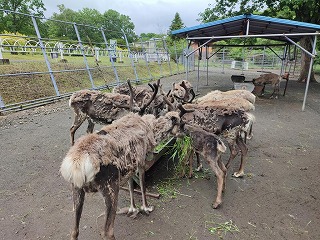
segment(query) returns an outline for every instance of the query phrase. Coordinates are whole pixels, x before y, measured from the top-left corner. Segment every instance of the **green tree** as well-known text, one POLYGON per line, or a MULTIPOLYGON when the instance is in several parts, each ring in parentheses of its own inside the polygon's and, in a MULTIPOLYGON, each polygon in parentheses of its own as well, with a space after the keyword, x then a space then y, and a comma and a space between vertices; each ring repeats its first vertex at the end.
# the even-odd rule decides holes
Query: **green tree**
POLYGON ((177 13, 179 12, 175 13, 174 19, 173 19, 169 28, 169 34, 168 34, 172 39, 176 39, 176 37, 172 36, 171 33, 172 31, 180 29, 185 27, 184 23, 183 23, 179 13, 177 13))
MULTIPOLYGON (((250 0, 252 1, 244 0, 218 0, 215 5, 209 5, 209 7, 205 9, 203 13, 199 13, 200 21, 204 22, 208 22, 223 18, 246 13, 260 13, 263 15, 268 16, 288 19, 316 24, 320 24, 320 2, 317 0, 250 0)), ((310 64, 310 59, 303 51, 301 61, 302 63, 299 81, 302 81, 306 79, 310 64)), ((312 51, 311 38, 310 36, 305 36, 300 42, 301 46, 310 52, 312 51)), ((313 70, 311 76, 311 81, 315 81, 313 70)))
POLYGON ((77 40, 76 33, 75 33, 73 25, 71 24, 63 23, 66 22, 77 22, 78 18, 77 16, 77 12, 67 8, 62 4, 58 5, 59 13, 53 13, 52 17, 50 19, 56 21, 52 21, 48 20, 47 22, 48 28, 48 34, 50 38, 62 38, 74 40, 77 40))
MULTIPOLYGON (((1 12, 0 17, 0 32, 3 32, 4 30, 15 33, 21 33, 27 35, 34 35, 35 31, 32 22, 31 17, 26 15, 18 14, 1 12)), ((0 8, 3 9, 21 13, 40 17, 44 17, 44 12, 46 9, 42 1, 43 0, 0 0, 0 8)))
POLYGON ((161 38, 165 36, 164 34, 148 33, 142 33, 141 32, 140 37, 142 41, 147 41, 153 38, 161 38))
POLYGON ((120 44, 124 43, 122 39, 123 39, 123 35, 122 30, 124 31, 129 42, 132 42, 137 39, 137 36, 134 31, 135 26, 131 20, 130 17, 119 13, 117 11, 109 9, 109 10, 104 13, 103 15, 102 24, 103 26, 106 30, 106 37, 109 39, 117 39, 120 44))
POLYGON ((121 14, 114 10, 109 10, 102 14, 97 9, 83 8, 82 10, 76 11, 67 8, 63 5, 58 5, 59 13, 54 13, 50 20, 58 20, 56 21, 47 21, 48 26, 48 33, 51 38, 58 37, 67 39, 78 40, 72 23, 76 23, 82 41, 90 41, 94 45, 95 42, 99 43, 103 42, 103 38, 100 29, 103 28, 107 39, 116 39, 119 44, 125 44, 121 28, 125 33, 130 43, 137 38, 136 34, 134 32, 134 25, 128 16, 121 14))

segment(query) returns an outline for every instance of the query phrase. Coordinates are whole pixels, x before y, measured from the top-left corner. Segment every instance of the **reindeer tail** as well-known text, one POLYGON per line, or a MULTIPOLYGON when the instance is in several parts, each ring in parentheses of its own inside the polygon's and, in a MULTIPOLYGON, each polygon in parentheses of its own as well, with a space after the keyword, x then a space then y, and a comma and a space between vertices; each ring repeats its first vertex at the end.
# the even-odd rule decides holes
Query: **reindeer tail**
POLYGON ((72 154, 70 154, 65 157, 61 165, 60 170, 61 174, 65 180, 71 183, 76 187, 81 188, 85 184, 92 181, 97 173, 101 170, 94 166, 93 161, 88 154, 84 154, 79 156, 72 156, 72 154))
POLYGON ((241 132, 247 137, 241 136, 245 139, 251 139, 253 134, 252 135, 252 130, 253 124, 255 121, 255 116, 253 114, 246 112, 246 116, 248 121, 242 129, 242 131, 241 132))

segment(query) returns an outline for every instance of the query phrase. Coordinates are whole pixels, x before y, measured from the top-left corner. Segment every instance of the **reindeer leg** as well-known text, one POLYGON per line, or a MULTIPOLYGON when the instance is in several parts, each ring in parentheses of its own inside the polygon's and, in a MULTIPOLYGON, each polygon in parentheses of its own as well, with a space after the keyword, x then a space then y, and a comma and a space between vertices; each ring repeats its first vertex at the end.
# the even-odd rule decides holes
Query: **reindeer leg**
POLYGON ((215 174, 217 178, 217 194, 215 202, 213 204, 213 208, 215 209, 219 207, 221 205, 222 201, 222 194, 224 183, 224 179, 225 175, 223 171, 220 168, 217 163, 219 156, 216 156, 212 161, 212 158, 207 159, 207 161, 215 174))
POLYGON ((202 171, 203 167, 201 162, 200 155, 198 152, 195 152, 197 161, 197 166, 196 170, 197 172, 202 171))
POLYGON ((218 161, 217 160, 218 164, 218 165, 220 169, 224 172, 224 177, 223 188, 223 192, 226 188, 226 183, 227 173, 227 169, 224 164, 221 160, 221 153, 218 153, 218 157, 217 155, 218 161))
POLYGON ((245 175, 244 172, 244 168, 245 160, 248 150, 248 149, 245 143, 244 143, 242 138, 240 137, 238 137, 236 141, 239 148, 240 148, 241 152, 241 161, 239 170, 233 174, 233 176, 239 178, 239 177, 243 177, 245 175))
POLYGON ((141 190, 142 196, 142 203, 141 210, 148 214, 154 210, 154 207, 152 206, 148 207, 146 197, 145 177, 145 170, 140 166, 138 167, 139 173, 139 177, 141 190))
POLYGON ((188 178, 192 178, 193 176, 193 164, 194 150, 192 149, 189 154, 189 161, 188 159, 189 163, 189 174, 188 178))
POLYGON ((75 213, 75 218, 74 225, 73 229, 71 233, 71 240, 76 240, 78 239, 79 231, 79 225, 82 212, 85 195, 84 189, 82 188, 77 188, 73 186, 73 190, 72 188, 73 194, 73 205, 75 213))
POLYGON ((230 151, 230 156, 228 161, 225 167, 228 169, 230 167, 231 163, 236 156, 237 156, 238 152, 237 148, 236 147, 235 141, 233 139, 232 142, 229 138, 229 140, 227 139, 228 144, 230 151))
POLYGON ((70 127, 71 141, 71 145, 74 145, 74 137, 75 133, 77 130, 86 119, 86 115, 80 111, 79 111, 75 109, 75 116, 73 124, 71 128, 70 127))
POLYGON ((139 212, 140 211, 136 208, 134 200, 134 184, 132 176, 128 181, 128 186, 130 197, 130 207, 128 208, 129 207, 121 208, 118 212, 117 210, 117 214, 126 214, 131 217, 134 218, 136 217, 139 212))
POLYGON ((94 125, 93 121, 89 118, 87 119, 88 123, 87 131, 86 131, 88 134, 93 132, 94 126, 94 125))
POLYGON ((118 200, 119 188, 119 184, 117 180, 109 180, 106 184, 102 190, 102 194, 104 198, 105 202, 106 209, 105 213, 106 219, 104 229, 101 235, 104 240, 115 240, 114 231, 114 223, 116 215, 117 204, 118 200))

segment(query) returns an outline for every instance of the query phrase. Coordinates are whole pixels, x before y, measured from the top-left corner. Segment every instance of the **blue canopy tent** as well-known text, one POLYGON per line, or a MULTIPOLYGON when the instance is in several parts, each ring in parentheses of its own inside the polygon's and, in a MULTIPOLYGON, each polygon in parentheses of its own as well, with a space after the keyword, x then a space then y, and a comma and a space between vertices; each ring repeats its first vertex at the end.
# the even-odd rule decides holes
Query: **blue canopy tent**
POLYGON ((317 36, 320 35, 320 25, 283 19, 282 19, 250 14, 246 14, 237 16, 198 25, 192 27, 188 27, 177 30, 171 32, 171 34, 178 37, 185 38, 190 42, 194 42, 198 44, 198 48, 187 54, 187 57, 211 43, 212 43, 222 40, 236 38, 262 38, 274 40, 281 42, 285 45, 294 45, 302 50, 311 58, 309 71, 307 79, 302 109, 304 112, 307 94, 309 86, 311 72, 314 59, 316 56, 316 48, 317 36), (305 36, 313 36, 312 47, 312 52, 307 51, 297 43, 305 36))

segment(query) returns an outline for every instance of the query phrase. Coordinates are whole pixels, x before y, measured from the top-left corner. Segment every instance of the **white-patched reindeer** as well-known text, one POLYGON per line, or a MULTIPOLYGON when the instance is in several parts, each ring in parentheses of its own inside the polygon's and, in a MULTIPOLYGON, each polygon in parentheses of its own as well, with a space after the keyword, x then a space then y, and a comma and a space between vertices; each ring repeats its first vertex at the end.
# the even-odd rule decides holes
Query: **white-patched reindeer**
POLYGON ((145 192, 146 191, 144 182, 146 159, 147 153, 152 151, 157 144, 169 135, 174 135, 180 131, 180 115, 176 112, 169 112, 164 116, 157 118, 153 115, 149 114, 141 116, 135 113, 130 113, 108 125, 104 126, 99 132, 85 135, 79 138, 67 153, 61 165, 60 171, 64 179, 73 185, 73 199, 75 211, 75 220, 73 229, 71 235, 72 240, 78 239, 79 231, 79 225, 85 196, 85 192, 101 192, 105 200, 106 210, 105 214, 106 220, 102 235, 103 239, 108 240, 114 240, 114 222, 116 214, 119 187, 129 180, 130 198, 130 206, 126 211, 130 214, 136 215, 140 211, 148 213, 154 209, 147 204, 145 192), (142 205, 139 211, 134 204, 133 195, 133 183, 132 176, 137 170, 139 174, 142 196, 142 205))

